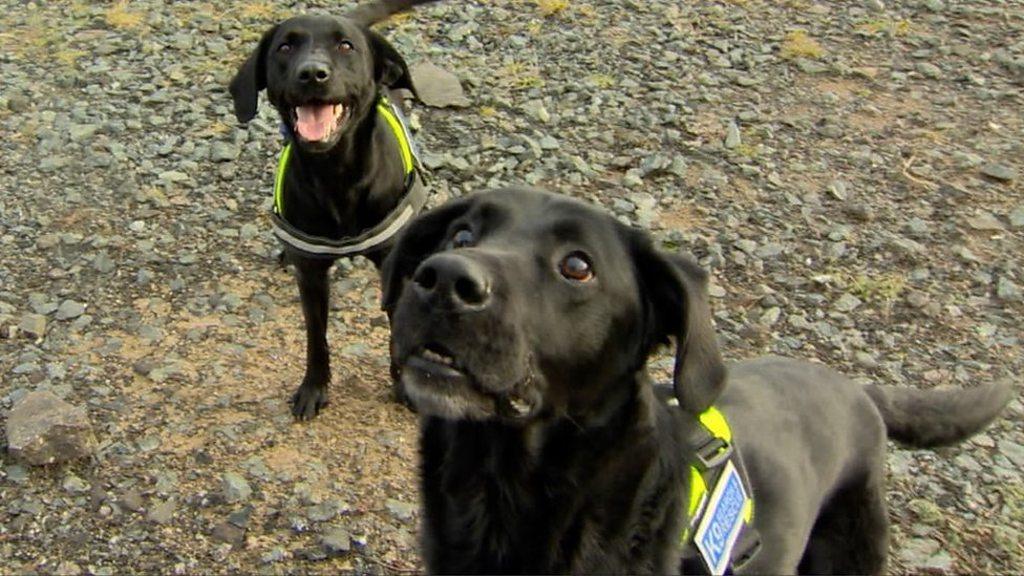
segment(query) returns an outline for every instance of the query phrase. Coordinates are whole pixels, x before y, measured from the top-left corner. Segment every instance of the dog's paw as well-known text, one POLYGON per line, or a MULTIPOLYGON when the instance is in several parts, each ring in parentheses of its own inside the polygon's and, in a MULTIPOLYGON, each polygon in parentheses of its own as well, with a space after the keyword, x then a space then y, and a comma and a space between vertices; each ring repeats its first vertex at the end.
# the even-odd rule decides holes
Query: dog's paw
POLYGON ((313 386, 301 385, 291 399, 291 404, 293 416, 300 421, 311 420, 319 414, 320 410, 328 404, 327 388, 324 386, 317 387, 313 386))

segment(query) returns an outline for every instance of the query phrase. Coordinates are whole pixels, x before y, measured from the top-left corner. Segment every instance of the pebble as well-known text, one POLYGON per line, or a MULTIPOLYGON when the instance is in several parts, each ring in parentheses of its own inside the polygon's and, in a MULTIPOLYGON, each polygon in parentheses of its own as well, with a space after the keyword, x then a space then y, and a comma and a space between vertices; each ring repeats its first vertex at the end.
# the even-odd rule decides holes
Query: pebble
POLYGON ((728 125, 724 145, 726 149, 733 149, 741 144, 741 136, 739 128, 733 120, 728 125))
POLYGON ((349 553, 352 547, 351 536, 348 531, 343 528, 337 527, 333 527, 326 530, 321 537, 320 542, 325 552, 331 557, 341 556, 349 553))
POLYGON ((461 84, 456 76, 450 72, 428 61, 424 61, 413 65, 409 69, 413 84, 421 101, 426 105, 439 108, 450 107, 465 107, 471 103, 465 95, 461 84))
POLYGON ((12 455, 34 465, 43 465, 70 461, 85 457, 93 453, 97 444, 88 416, 84 408, 71 405, 48 391, 35 391, 25 395, 13 406, 8 416, 6 427, 8 450, 12 455))
POLYGON ((72 300, 66 300, 61 303, 56 312, 56 320, 66 320, 78 318, 84 314, 86 308, 85 304, 72 300))
POLYGON ((248 500, 252 492, 250 485, 241 475, 233 472, 227 472, 223 474, 221 484, 221 492, 226 502, 233 503, 248 500))
POLYGON ((45 334, 47 322, 45 316, 38 314, 25 314, 18 323, 18 328, 22 333, 31 338, 42 338, 45 334))
POLYGON ((394 499, 388 499, 386 503, 386 508, 392 515, 392 516, 401 521, 408 521, 412 519, 416 512, 418 506, 394 499))
POLYGON ((172 520, 176 509, 176 503, 173 499, 169 499, 152 507, 147 515, 147 519, 152 522, 158 524, 167 524, 172 520))
POLYGON ((990 163, 984 165, 981 169, 981 174, 992 179, 1002 182, 1011 182, 1017 178, 1017 173, 1013 168, 1007 165, 999 163, 990 163))

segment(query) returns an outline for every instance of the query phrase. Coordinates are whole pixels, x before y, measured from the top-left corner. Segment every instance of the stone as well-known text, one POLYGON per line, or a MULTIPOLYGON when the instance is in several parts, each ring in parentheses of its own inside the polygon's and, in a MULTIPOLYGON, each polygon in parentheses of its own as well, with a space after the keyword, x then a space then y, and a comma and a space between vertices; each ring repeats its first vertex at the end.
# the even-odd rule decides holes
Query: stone
POLYGON ((916 66, 917 71, 923 76, 930 79, 938 79, 942 77, 942 70, 935 64, 928 62, 919 62, 916 66))
POLYGON ((246 530, 233 524, 229 520, 218 524, 213 530, 212 537, 216 540, 230 544, 236 547, 240 546, 244 543, 246 530))
POLYGON ((24 460, 31 465, 44 465, 75 460, 90 455, 95 451, 97 442, 85 409, 65 402, 49 391, 35 391, 25 395, 11 408, 6 427, 8 449, 11 455, 24 460))
POLYGON ((215 162, 228 162, 236 160, 239 156, 241 151, 240 147, 231 143, 223 142, 215 142, 211 148, 211 160, 215 162))
POLYGON ((1010 182, 1016 179, 1017 175, 1015 170, 1011 167, 1004 164, 996 163, 991 163, 984 165, 981 169, 981 174, 992 179, 1003 182, 1010 182))
POLYGON ((741 144, 741 134, 736 122, 730 122, 727 128, 726 136, 724 142, 724 146, 728 149, 733 149, 741 144))
POLYGON ((251 489, 245 478, 238 474, 231 472, 227 472, 222 476, 221 489, 224 500, 230 503, 239 502, 246 500, 251 496, 251 489))
POLYGON ((393 499, 388 499, 386 503, 386 507, 391 514, 397 519, 403 521, 408 521, 412 519, 416 510, 416 506, 408 503, 393 499))
POLYGON ((992 214, 984 211, 980 211, 976 215, 966 218, 967 223, 972 229, 980 231, 1001 231, 1005 230, 1005 226, 992 214))
POLYGON ((61 303, 56 312, 56 318, 59 320, 65 320, 74 319, 84 314, 86 308, 85 304, 72 300, 66 300, 61 303))
POLYGON ((415 64, 410 67, 410 74, 420 100, 426 105, 439 108, 450 107, 464 107, 469 106, 470 102, 463 92, 462 86, 458 78, 450 72, 428 61, 415 64))
POLYGON ((914 538, 905 542, 899 552, 900 559, 913 573, 925 570, 948 571, 952 569, 952 559, 948 553, 941 549, 939 542, 929 538, 914 538))
POLYGON ((329 528, 321 537, 320 543, 326 553, 331 557, 335 557, 345 555, 351 551, 351 537, 348 531, 339 527, 329 528))
POLYGON ((1008 217, 1011 227, 1017 229, 1024 228, 1024 206, 1019 206, 1012 211, 1011 211, 1008 217))
POLYGON ((835 309, 841 312, 851 312, 862 304, 862 301, 852 294, 844 293, 837 300, 834 305, 835 309))
POLYGON ((172 520, 176 508, 176 504, 173 498, 155 505, 148 513, 147 518, 150 521, 159 524, 166 524, 172 520))
POLYGON ((42 314, 29 314, 23 316, 18 324, 18 328, 20 332, 31 338, 40 338, 45 335, 46 325, 46 318, 42 314))
POLYGON ((1022 300, 1022 292, 1020 287, 1006 277, 1002 277, 997 281, 996 293, 999 298, 1006 301, 1018 301, 1022 300))

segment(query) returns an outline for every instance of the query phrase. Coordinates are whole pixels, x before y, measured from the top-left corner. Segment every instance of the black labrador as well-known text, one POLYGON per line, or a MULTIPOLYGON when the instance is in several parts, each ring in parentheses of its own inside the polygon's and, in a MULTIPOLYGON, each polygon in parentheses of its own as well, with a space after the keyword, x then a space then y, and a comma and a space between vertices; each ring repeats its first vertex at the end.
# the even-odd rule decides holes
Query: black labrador
MULTIPOLYGON (((389 221, 410 190, 410 157, 379 106, 389 90, 413 89, 406 62, 390 43, 368 27, 392 14, 434 0, 380 0, 357 7, 341 17, 299 15, 268 29, 229 85, 237 118, 244 123, 256 115, 259 92, 265 90, 270 103, 276 108, 291 142, 286 165, 280 166, 275 195, 276 222, 288 230, 284 253, 295 266, 307 332, 306 373, 292 400, 292 413, 299 419, 312 419, 326 403, 330 377, 329 354, 326 336, 328 309, 328 271, 341 250, 333 244, 348 239, 364 239, 367 231, 389 221), (328 247, 326 255, 315 253, 317 242, 328 247)), ((379 266, 389 246, 385 230, 364 244, 371 247, 361 253, 379 266)))
POLYGON ((689 470, 698 457, 688 440, 701 414, 714 404, 726 417, 753 491, 753 527, 761 545, 737 573, 880 573, 885 571, 888 539, 884 481, 886 437, 920 448, 958 442, 984 427, 1011 398, 1011 387, 993 384, 946 392, 858 384, 819 364, 773 357, 723 365, 716 342, 706 290, 706 274, 690 258, 657 250, 649 237, 595 208, 558 195, 520 189, 507 189, 465 197, 420 216, 403 232, 383 267, 384 307, 392 313, 391 357, 421 418, 422 548, 427 568, 434 573, 674 573, 704 566, 683 563, 683 535, 688 527, 689 470), (674 407, 657 394, 644 368, 653 349, 671 339, 675 341, 674 407))

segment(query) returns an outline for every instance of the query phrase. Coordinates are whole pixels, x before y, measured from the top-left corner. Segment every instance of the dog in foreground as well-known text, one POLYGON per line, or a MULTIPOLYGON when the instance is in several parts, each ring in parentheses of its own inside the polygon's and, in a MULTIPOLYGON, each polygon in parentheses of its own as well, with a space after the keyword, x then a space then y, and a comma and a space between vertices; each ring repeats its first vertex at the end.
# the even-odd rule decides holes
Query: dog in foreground
POLYGON ((753 508, 740 530, 755 546, 726 559, 725 567, 739 573, 884 573, 889 530, 885 499, 885 450, 887 437, 920 448, 956 443, 985 427, 1010 400, 1012 388, 993 383, 963 390, 920 390, 855 383, 822 365, 775 357, 724 364, 717 348, 706 291, 707 276, 690 258, 657 250, 648 236, 591 207, 561 196, 522 189, 505 189, 458 199, 419 217, 402 234, 383 267, 384 306, 393 315, 391 357, 421 418, 423 557, 433 573, 664 573, 711 571, 708 556, 689 555, 695 474, 718 455, 738 456, 753 508), (671 339, 676 345, 672 406, 649 380, 644 367, 654 348, 671 339), (710 409, 725 417, 731 438, 717 443, 711 455, 694 446, 710 409))
POLYGON ((326 335, 328 310, 328 269, 338 257, 362 254, 379 266, 397 231, 422 207, 426 196, 418 177, 413 150, 399 112, 389 101, 389 91, 404 88, 414 92, 406 63, 392 45, 369 27, 393 14, 434 0, 380 0, 356 7, 343 16, 299 16, 279 23, 265 32, 258 45, 241 66, 229 86, 238 120, 246 123, 256 115, 259 92, 266 90, 268 99, 280 114, 282 127, 290 142, 283 150, 275 183, 274 232, 284 242, 287 259, 295 265, 307 335, 306 373, 292 400, 292 413, 299 419, 312 419, 326 403, 330 369, 326 335))

